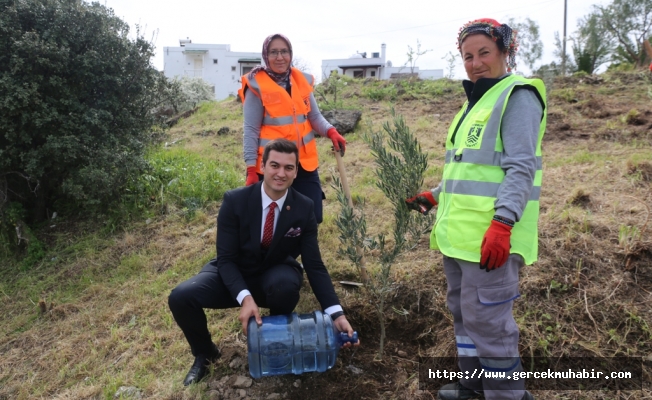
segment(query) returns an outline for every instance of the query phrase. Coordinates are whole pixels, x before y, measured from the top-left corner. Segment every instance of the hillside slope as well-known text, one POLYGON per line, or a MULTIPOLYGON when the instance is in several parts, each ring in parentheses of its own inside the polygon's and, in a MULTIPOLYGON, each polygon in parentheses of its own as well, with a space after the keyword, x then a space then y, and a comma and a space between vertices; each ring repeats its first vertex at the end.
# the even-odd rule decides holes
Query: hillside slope
MULTIPOLYGON (((167 309, 167 295, 175 285, 196 273, 214 255, 215 221, 220 202, 209 202, 193 209, 183 199, 160 208, 152 216, 129 222, 106 233, 101 221, 79 221, 70 215, 37 233, 51 248, 40 263, 22 271, 15 260, 3 260, 0 281, 0 399, 57 398, 61 399, 112 398, 120 386, 133 386, 150 399, 265 398, 274 392, 287 399, 377 398, 398 399, 432 398, 437 394, 419 390, 418 357, 455 357, 452 322, 445 303, 446 284, 439 253, 428 249, 428 234, 393 267, 394 285, 389 309, 386 349, 382 360, 377 359, 379 328, 375 311, 362 290, 336 285, 344 306, 363 343, 358 350, 341 352, 335 368, 327 373, 262 379, 245 388, 232 387, 236 375, 246 376, 246 343, 233 310, 208 312, 210 329, 224 354, 207 382, 185 390, 180 384, 192 361, 185 341, 167 309)), ((649 356, 652 348, 652 215, 652 78, 642 73, 571 77, 548 82, 548 127, 544 141, 544 182, 541 190, 540 261, 522 271, 521 297, 515 304, 515 313, 521 332, 520 350, 523 356, 578 357, 649 356)), ((433 188, 439 181, 443 164, 444 142, 448 125, 465 100, 458 82, 443 81, 431 82, 348 81, 340 89, 338 106, 363 110, 363 118, 356 132, 347 135, 346 171, 353 194, 366 198, 365 211, 371 234, 390 231, 391 223, 386 216, 390 206, 375 184, 374 161, 361 135, 368 129, 378 130, 389 118, 391 106, 404 117, 430 158, 424 186, 433 188)), ((240 184, 245 183, 241 150, 242 120, 240 103, 230 100, 206 106, 171 129, 164 152, 178 149, 241 174, 240 184)), ((337 169, 328 140, 319 140, 320 172, 326 197, 324 222, 320 227, 321 252, 335 282, 359 279, 353 267, 338 254, 339 236, 334 219, 340 210, 331 183, 337 169)), ((537 399, 650 399, 651 390, 614 392, 537 390, 537 381, 527 381, 537 399)), ((297 312, 308 312, 319 307, 306 282, 297 312)), ((335 102, 331 93, 319 101, 326 107, 335 102)), ((646 383, 652 381, 650 364, 644 370, 646 383)))

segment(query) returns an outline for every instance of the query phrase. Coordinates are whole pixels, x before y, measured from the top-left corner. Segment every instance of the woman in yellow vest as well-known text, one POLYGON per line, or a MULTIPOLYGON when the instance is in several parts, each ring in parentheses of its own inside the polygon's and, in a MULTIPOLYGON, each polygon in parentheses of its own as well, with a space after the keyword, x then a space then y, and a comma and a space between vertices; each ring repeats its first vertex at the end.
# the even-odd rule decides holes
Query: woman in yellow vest
POLYGON ((275 34, 267 37, 263 43, 262 56, 265 66, 258 66, 242 78, 242 86, 238 93, 243 103, 244 124, 243 153, 247 168, 246 185, 254 184, 262 178, 261 163, 265 144, 275 139, 284 138, 296 143, 299 149, 299 170, 292 187, 313 200, 315 216, 319 224, 322 220, 322 206, 323 194, 318 172, 318 159, 315 135, 325 136, 331 139, 334 149, 344 154, 346 141, 331 124, 327 122, 320 112, 313 94, 314 77, 297 69, 292 66, 293 49, 288 38, 280 34, 275 34))
POLYGON ((458 382, 443 385, 437 397, 442 400, 473 398, 527 400, 534 398, 525 388, 524 379, 513 380, 506 377, 522 371, 518 349, 519 331, 512 314, 512 301, 520 296, 518 287, 520 267, 536 262, 538 249, 538 233, 537 228, 541 182, 541 141, 546 127, 546 94, 543 82, 509 73, 514 66, 517 47, 516 34, 509 26, 490 19, 479 19, 465 24, 458 34, 458 45, 469 80, 462 82, 468 100, 452 122, 447 136, 445 163, 442 180, 438 187, 406 200, 408 207, 425 213, 437 205, 436 221, 431 234, 431 248, 440 250, 444 257, 443 263, 448 285, 447 304, 454 317, 454 327, 461 372, 470 372, 458 382))

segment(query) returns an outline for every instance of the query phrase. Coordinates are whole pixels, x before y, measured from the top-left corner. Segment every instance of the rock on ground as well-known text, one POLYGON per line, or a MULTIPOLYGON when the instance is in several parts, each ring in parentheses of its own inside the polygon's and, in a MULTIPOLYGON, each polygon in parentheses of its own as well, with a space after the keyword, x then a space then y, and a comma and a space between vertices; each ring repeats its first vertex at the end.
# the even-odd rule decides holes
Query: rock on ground
POLYGON ((335 127, 340 134, 344 135, 344 134, 352 132, 361 118, 361 112, 354 110, 342 110, 338 109, 324 112, 322 114, 327 121, 335 127))

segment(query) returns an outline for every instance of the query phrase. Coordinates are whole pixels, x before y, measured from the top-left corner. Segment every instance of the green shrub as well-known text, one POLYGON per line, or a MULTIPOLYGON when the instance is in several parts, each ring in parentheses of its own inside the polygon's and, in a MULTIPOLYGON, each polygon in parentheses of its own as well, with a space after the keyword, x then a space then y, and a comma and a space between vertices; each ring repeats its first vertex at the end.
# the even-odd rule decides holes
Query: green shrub
POLYGON ((12 1, 0 0, 0 133, 0 210, 17 201, 30 213, 25 215, 28 225, 47 218, 47 210, 53 211, 55 205, 74 204, 75 208, 106 206, 119 197, 130 177, 138 175, 148 167, 143 157, 155 120, 151 110, 158 101, 157 94, 167 80, 149 63, 155 47, 140 34, 130 35, 128 25, 114 15, 113 11, 98 3, 90 4, 82 0, 32 0, 12 1))
POLYGON ((185 76, 172 79, 167 82, 161 95, 163 102, 156 108, 155 112, 161 114, 170 109, 176 114, 184 112, 193 109, 199 105, 206 102, 214 101, 215 97, 212 86, 206 81, 198 77, 192 77, 185 76))
POLYGON ((397 90, 395 86, 388 86, 380 87, 375 85, 370 87, 365 87, 363 90, 363 96, 364 96, 374 101, 380 101, 387 100, 391 101, 396 99, 397 94, 397 90))
POLYGON ((330 110, 346 108, 342 99, 346 96, 351 96, 355 95, 355 90, 351 88, 358 86, 359 80, 339 74, 333 74, 325 79, 314 88, 315 97, 318 102, 319 107, 321 111, 328 111, 330 110))
POLYGON ((618 63, 611 63, 607 69, 607 72, 628 72, 636 70, 636 66, 634 64, 626 62, 622 62, 618 63))
POLYGON ((448 94, 462 94, 463 90, 462 85, 460 85, 458 81, 447 79, 442 79, 432 80, 428 79, 424 80, 416 79, 408 79, 396 82, 396 85, 400 87, 399 92, 400 95, 408 99, 413 98, 417 99, 424 98, 431 98, 441 96, 448 94))
POLYGON ((3 258, 8 259, 19 253, 22 259, 20 263, 22 270, 28 269, 42 259, 45 255, 45 248, 43 244, 37 237, 33 235, 31 229, 23 221, 26 215, 25 210, 21 204, 17 202, 11 202, 0 211, 0 254, 3 258))

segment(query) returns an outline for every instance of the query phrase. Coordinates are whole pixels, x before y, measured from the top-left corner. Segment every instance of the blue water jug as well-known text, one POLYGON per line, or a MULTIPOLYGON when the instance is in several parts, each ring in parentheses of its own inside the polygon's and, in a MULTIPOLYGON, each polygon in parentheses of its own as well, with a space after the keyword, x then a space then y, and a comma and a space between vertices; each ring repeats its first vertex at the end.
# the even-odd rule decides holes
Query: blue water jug
POLYGON ((334 365, 338 352, 342 344, 346 342, 356 343, 359 339, 356 331, 351 339, 347 333, 337 331, 329 315, 317 311, 307 314, 298 314, 270 316, 262 317, 262 325, 258 326, 253 316, 248 320, 247 337, 249 369, 252 377, 256 378, 293 373, 298 375, 307 372, 324 372, 334 365))

